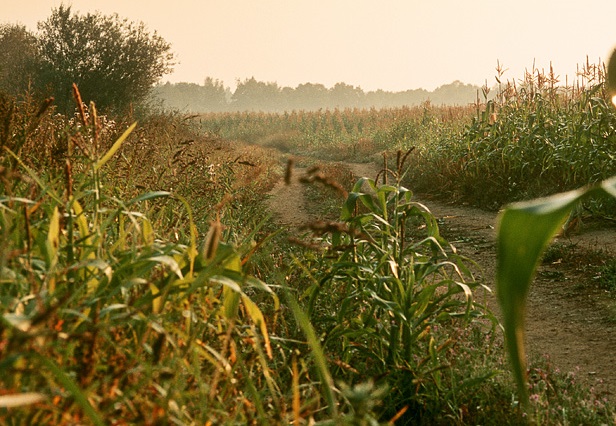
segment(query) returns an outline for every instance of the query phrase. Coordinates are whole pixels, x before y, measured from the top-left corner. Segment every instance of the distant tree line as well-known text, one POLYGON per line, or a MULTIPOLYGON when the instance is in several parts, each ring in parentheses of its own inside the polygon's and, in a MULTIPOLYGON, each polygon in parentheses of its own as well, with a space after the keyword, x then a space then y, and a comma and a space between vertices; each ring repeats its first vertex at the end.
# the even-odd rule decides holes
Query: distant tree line
POLYGON ((189 112, 258 111, 273 112, 343 108, 381 108, 418 105, 427 101, 437 105, 465 105, 474 102, 481 91, 481 87, 456 81, 441 86, 432 91, 417 89, 395 92, 391 92, 380 90, 364 92, 361 88, 344 83, 338 83, 329 89, 322 84, 304 83, 294 88, 278 86, 275 82, 258 82, 254 77, 237 83, 234 93, 219 80, 207 78, 202 85, 194 83, 173 83, 158 84, 154 87, 153 95, 164 107, 189 112))
POLYGON ((481 88, 457 81, 439 87, 432 91, 418 89, 395 92, 379 90, 365 92, 359 87, 340 82, 329 89, 322 84, 306 83, 294 87, 280 87, 276 82, 261 82, 252 77, 238 82, 233 92, 219 80, 206 78, 202 84, 189 83, 157 84, 163 75, 170 73, 175 62, 169 44, 156 33, 149 33, 143 23, 132 23, 115 15, 107 16, 99 13, 82 15, 73 13, 70 7, 61 6, 52 10, 51 16, 38 24, 38 31, 34 33, 19 25, 0 25, 0 104, 5 96, 13 97, 28 96, 45 98, 53 96, 59 112, 71 113, 75 106, 72 90, 73 82, 77 85, 84 102, 95 101, 98 109, 107 112, 121 113, 153 100, 166 108, 187 112, 256 111, 273 112, 343 108, 379 108, 418 105, 428 100, 434 104, 463 105, 474 102, 481 88))

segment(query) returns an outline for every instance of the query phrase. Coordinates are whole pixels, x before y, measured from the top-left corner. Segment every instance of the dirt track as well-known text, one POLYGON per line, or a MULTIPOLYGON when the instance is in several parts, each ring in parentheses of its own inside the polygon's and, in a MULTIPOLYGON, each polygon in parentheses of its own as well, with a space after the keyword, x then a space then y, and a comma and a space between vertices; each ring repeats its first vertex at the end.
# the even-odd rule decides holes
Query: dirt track
MULTIPOLYGON (((616 323, 614 319, 616 313, 610 312, 608 295, 600 290, 588 290, 589 286, 579 286, 581 278, 588 279, 588 276, 561 265, 556 260, 554 264, 542 265, 530 291, 527 318, 527 341, 529 358, 547 355, 554 367, 566 372, 574 372, 579 380, 593 386, 598 393, 616 401, 616 323)), ((484 279, 489 288, 494 288, 496 261, 495 238, 496 214, 470 207, 448 204, 430 199, 421 199, 438 219, 444 236, 463 254, 478 262, 485 274, 484 279)), ((295 229, 315 219, 304 201, 304 187, 297 179, 305 170, 296 168, 289 185, 281 182, 270 192, 269 207, 281 224, 295 229)), ((616 253, 616 232, 603 230, 582 233, 561 241, 577 245, 577 250, 602 250, 606 253, 616 253)), ((358 177, 364 176, 376 177, 377 167, 372 164, 349 163, 340 165, 348 168, 358 177)), ((497 309, 495 299, 492 305, 497 309)))

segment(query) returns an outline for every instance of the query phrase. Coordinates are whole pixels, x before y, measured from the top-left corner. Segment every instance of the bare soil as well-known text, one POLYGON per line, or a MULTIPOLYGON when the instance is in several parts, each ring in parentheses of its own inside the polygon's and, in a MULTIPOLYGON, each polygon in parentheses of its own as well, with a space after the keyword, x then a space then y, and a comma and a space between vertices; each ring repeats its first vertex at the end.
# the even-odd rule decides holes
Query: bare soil
MULTIPOLYGON (((530 290, 527 314, 527 354, 530 360, 539 357, 547 357, 553 367, 576 375, 577 380, 594 387, 596 392, 616 402, 616 314, 613 300, 607 292, 592 284, 593 277, 584 263, 588 253, 610 256, 616 254, 616 229, 604 229, 585 231, 583 226, 575 235, 556 240, 580 256, 573 266, 569 260, 556 259, 551 263, 542 265, 530 290)), ((497 214, 467 206, 450 204, 434 199, 419 196, 419 200, 428 207, 438 220, 444 237, 457 248, 460 253, 474 260, 481 266, 486 284, 494 290, 496 263, 496 226, 497 214)), ((298 181, 306 169, 295 169, 289 184, 280 181, 270 193, 269 208, 280 223, 292 230, 297 230, 303 225, 318 218, 318 213, 309 207, 304 198, 304 185, 298 181)), ((339 166, 348 168, 356 177, 366 176, 375 178, 378 168, 375 164, 346 163, 339 166)), ((494 312, 498 311, 495 296, 490 304, 494 312)))

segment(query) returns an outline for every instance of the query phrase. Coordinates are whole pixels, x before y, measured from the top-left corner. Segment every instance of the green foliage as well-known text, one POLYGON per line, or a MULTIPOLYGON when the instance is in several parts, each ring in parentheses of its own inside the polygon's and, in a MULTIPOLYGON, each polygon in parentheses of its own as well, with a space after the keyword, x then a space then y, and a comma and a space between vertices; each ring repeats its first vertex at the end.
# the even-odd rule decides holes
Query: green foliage
MULTIPOLYGON (((64 175, 39 174, 9 148, 24 145, 11 140, 23 136, 17 131, 2 150, 2 178, 12 177, 12 185, 0 185, 0 385, 9 396, 0 398, 0 419, 17 424, 66 424, 70 422, 101 424, 117 421, 140 423, 172 418, 185 423, 198 419, 245 418, 243 412, 229 413, 226 399, 219 403, 218 392, 225 393, 231 383, 242 383, 246 393, 275 392, 279 411, 282 396, 272 381, 267 361, 273 357, 266 318, 252 297, 261 293, 268 297, 275 312, 278 308, 277 297, 265 283, 245 273, 252 244, 243 244, 238 248, 221 241, 221 222, 212 223, 202 251, 198 247, 196 227, 186 201, 179 204, 188 211, 186 244, 164 240, 155 227, 153 203, 173 197, 169 192, 152 191, 124 200, 111 195, 109 166, 120 153, 134 127, 130 127, 114 144, 99 140, 101 124, 93 108, 93 117, 84 116, 69 139, 77 146, 69 146, 64 175), (258 372, 243 364, 245 353, 266 368, 258 372), (97 151, 96 146, 111 146, 107 151, 97 151)), ((267 409, 257 396, 252 409, 264 418, 267 409)), ((236 407, 244 407, 240 395, 236 407)))
POLYGON ((243 81, 238 81, 237 87, 232 97, 233 107, 241 111, 250 110, 271 111, 280 108, 279 100, 280 89, 276 83, 266 83, 257 81, 254 77, 243 81))
POLYGON ((614 420, 615 413, 613 406, 605 395, 599 395, 593 388, 589 389, 581 384, 576 371, 561 373, 556 366, 552 365, 549 358, 535 360, 528 368, 528 384, 530 404, 530 410, 526 414, 527 423, 542 424, 608 424, 614 420))
POLYGON ((596 278, 598 280, 599 286, 610 292, 612 295, 616 294, 616 259, 610 258, 606 263, 606 264, 599 268, 596 278))
POLYGON ((37 55, 37 50, 36 37, 28 31, 25 27, 18 25, 11 25, 5 24, 0 26, 0 92, 14 97, 21 96, 28 92, 30 85, 34 80, 40 64, 40 61, 37 55))
POLYGON ((162 102, 163 106, 170 109, 185 112, 197 111, 202 112, 219 112, 228 110, 227 99, 231 97, 229 88, 223 86, 223 82, 207 77, 202 85, 194 83, 179 83, 173 84, 168 82, 164 84, 159 84, 154 87, 151 94, 153 102, 162 102))
POLYGON ((309 155, 330 160, 350 160, 364 162, 376 156, 381 152, 394 152, 399 149, 405 150, 413 146, 426 146, 434 139, 444 134, 454 133, 462 128, 473 109, 468 107, 434 107, 429 102, 417 107, 407 107, 381 110, 337 109, 311 112, 297 111, 282 114, 246 113, 205 114, 200 116, 201 127, 207 132, 229 140, 240 140, 245 142, 274 148, 298 155, 309 155))
MULTIPOLYGON (((606 195, 616 198, 616 178, 611 178, 600 183, 585 188, 540 199, 509 205, 501 214, 498 221, 498 254, 497 287, 499 303, 502 308, 506 342, 521 400, 526 410, 530 410, 524 340, 524 327, 526 298, 536 269, 549 243, 576 205, 588 197, 606 195)), ((613 77, 616 72, 616 63, 612 58, 608 72, 608 83, 612 85, 613 77)), ((616 85, 608 86, 609 94, 616 93, 616 85)))
POLYGON ((502 84, 493 100, 477 106, 476 114, 461 133, 443 133, 435 140, 418 150, 417 164, 411 176, 418 189, 449 194, 494 210, 506 203, 573 189, 591 183, 596 183, 616 173, 614 151, 616 120, 616 111, 610 107, 610 101, 604 86, 604 74, 601 66, 585 63, 580 72, 578 85, 568 87, 560 86, 553 72, 545 74, 535 69, 528 73, 522 81, 502 84))
MULTIPOLYGON (((458 81, 446 84, 432 91, 417 89, 394 92, 379 90, 365 92, 359 87, 340 82, 329 88, 321 84, 307 83, 300 84, 296 87, 281 87, 275 82, 258 82, 254 77, 242 81, 238 80, 236 90, 221 99, 219 90, 214 93, 211 86, 212 78, 207 78, 203 85, 185 83, 167 84, 156 88, 155 93, 166 108, 177 108, 182 111, 197 113, 228 111, 240 112, 245 111, 276 113, 282 113, 294 111, 315 111, 329 109, 370 109, 401 108, 420 105, 427 102, 437 105, 454 105, 463 106, 473 102, 480 87, 472 85, 466 85, 458 81), (187 93, 189 87, 191 92, 187 93)), ((223 82, 216 81, 223 88, 223 82)))
MULTIPOLYGON (((379 185, 372 179, 362 178, 355 185, 344 204, 341 215, 342 223, 326 227, 332 234, 329 239, 330 251, 315 273, 316 282, 304 292, 308 313, 313 323, 323 335, 323 345, 337 367, 335 371, 338 379, 353 383, 366 377, 379 377, 388 390, 384 413, 391 418, 399 411, 409 411, 401 417, 407 421, 420 419, 436 408, 442 402, 479 385, 492 376, 484 371, 482 376, 468 376, 454 385, 450 355, 459 343, 456 336, 466 329, 481 328, 481 320, 496 322, 487 309, 473 298, 473 289, 488 290, 475 280, 464 259, 440 236, 436 220, 426 207, 412 199, 412 193, 404 187, 392 185, 379 185)), ((397 174, 401 171, 402 159, 397 174)))
MULTIPOLYGON (((523 424, 509 375, 504 375, 494 317, 475 296, 484 286, 475 279, 476 266, 442 238, 435 218, 401 183, 431 148, 444 158, 446 140, 451 154, 461 147, 454 142, 472 108, 438 108, 431 106, 376 111, 336 110, 315 113, 206 115, 202 119, 203 135, 197 123, 176 114, 151 114, 136 127, 99 115, 93 104, 71 117, 60 116, 48 102, 4 96, 0 101, 0 383, 0 419, 18 424, 147 423, 376 424, 387 421, 416 424, 523 424), (277 225, 266 222, 262 199, 279 174, 278 158, 264 147, 242 145, 232 138, 309 154, 363 160, 396 148, 415 147, 375 179, 364 178, 355 184, 341 208, 341 222, 313 224, 313 228, 328 235, 319 241, 328 249, 324 254, 289 245, 277 225), (389 184, 378 184, 386 172, 389 184)), ((519 257, 502 256, 499 261, 516 274, 499 291, 499 297, 522 304, 526 288, 519 284, 530 274, 546 243, 579 194, 616 193, 616 183, 610 182, 559 198, 515 206, 503 213, 500 231, 510 237, 500 250, 519 257)), ((529 365, 526 412, 541 422, 593 424, 612 417, 610 405, 591 396, 569 378, 540 363, 529 365)), ((519 336, 520 305, 505 307, 508 343, 519 336)), ((333 163, 334 175, 347 180, 348 171, 333 163)), ((493 109, 477 117, 487 129, 493 109)), ((305 198, 317 204, 322 193, 305 198)))
POLYGON ((61 111, 68 112, 73 108, 73 102, 71 88, 73 83, 77 84, 87 103, 95 97, 100 110, 123 112, 131 105, 143 101, 149 93, 153 84, 170 71, 173 64, 173 56, 170 52, 170 45, 155 33, 150 34, 143 23, 134 23, 122 20, 117 16, 104 16, 99 13, 83 15, 72 14, 70 7, 61 6, 53 10, 52 15, 45 21, 39 23, 38 52, 43 63, 43 72, 37 76, 36 83, 45 90, 51 90, 61 111))

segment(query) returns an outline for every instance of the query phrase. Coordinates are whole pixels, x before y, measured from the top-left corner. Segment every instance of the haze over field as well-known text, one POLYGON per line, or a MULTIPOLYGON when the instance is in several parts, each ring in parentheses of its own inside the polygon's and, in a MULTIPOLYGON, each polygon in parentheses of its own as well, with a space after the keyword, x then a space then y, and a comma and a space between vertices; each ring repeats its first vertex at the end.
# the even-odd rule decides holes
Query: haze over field
POLYGON ((564 83, 566 73, 572 79, 578 66, 588 58, 594 63, 605 59, 616 42, 616 3, 612 0, 593 0, 586 2, 521 0, 512 2, 440 0, 435 1, 393 0, 388 2, 348 0, 323 1, 253 0, 177 1, 111 0, 96 3, 88 0, 59 1, 24 0, 0 2, 0 23, 20 23, 35 31, 37 22, 46 19, 54 8, 64 4, 81 13, 99 11, 105 14, 116 13, 132 21, 142 21, 171 43, 178 60, 174 73, 165 77, 165 81, 201 83, 209 76, 233 87, 236 81, 253 77, 260 81, 276 82, 281 86, 295 87, 306 82, 320 83, 329 87, 341 81, 368 90, 399 91, 420 88, 431 90, 455 80, 474 85, 493 84, 497 60, 507 68, 506 79, 520 79, 536 60, 537 68, 548 69, 551 62, 564 83))

